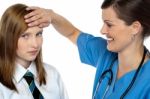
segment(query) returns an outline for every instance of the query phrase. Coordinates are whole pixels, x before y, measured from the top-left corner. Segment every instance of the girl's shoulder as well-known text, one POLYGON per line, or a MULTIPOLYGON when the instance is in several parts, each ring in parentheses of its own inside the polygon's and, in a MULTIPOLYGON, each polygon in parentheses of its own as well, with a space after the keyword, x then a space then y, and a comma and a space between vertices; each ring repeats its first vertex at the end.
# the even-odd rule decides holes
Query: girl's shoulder
POLYGON ((53 66, 49 64, 45 63, 43 63, 44 68, 46 72, 46 74, 51 75, 55 75, 59 76, 60 75, 59 72, 56 67, 53 66))

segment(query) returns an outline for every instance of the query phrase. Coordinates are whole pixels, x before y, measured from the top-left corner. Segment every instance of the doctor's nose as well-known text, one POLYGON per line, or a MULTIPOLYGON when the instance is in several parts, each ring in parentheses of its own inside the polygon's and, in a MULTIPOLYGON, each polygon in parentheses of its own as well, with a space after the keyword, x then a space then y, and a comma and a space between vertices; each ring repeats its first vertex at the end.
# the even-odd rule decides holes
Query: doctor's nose
POLYGON ((108 32, 107 27, 104 25, 103 25, 100 31, 100 32, 102 35, 106 35, 108 32))

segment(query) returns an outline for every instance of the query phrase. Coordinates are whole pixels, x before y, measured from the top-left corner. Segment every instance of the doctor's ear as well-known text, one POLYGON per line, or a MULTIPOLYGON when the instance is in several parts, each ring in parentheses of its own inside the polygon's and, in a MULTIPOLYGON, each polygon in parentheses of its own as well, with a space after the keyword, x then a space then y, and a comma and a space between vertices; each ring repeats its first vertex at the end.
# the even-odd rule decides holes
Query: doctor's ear
POLYGON ((133 32, 132 32, 134 35, 138 35, 136 34, 141 33, 143 28, 142 27, 141 23, 139 21, 135 21, 131 24, 132 26, 133 32))

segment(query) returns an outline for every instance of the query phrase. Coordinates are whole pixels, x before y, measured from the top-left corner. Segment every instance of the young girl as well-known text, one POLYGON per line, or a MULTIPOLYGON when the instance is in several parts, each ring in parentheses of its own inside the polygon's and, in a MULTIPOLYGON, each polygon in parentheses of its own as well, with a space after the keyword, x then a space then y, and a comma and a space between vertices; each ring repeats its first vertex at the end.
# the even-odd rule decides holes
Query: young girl
POLYGON ((24 20, 24 16, 28 13, 31 12, 26 10, 27 6, 22 4, 15 4, 10 7, 6 10, 2 16, 0 23, 0 99, 53 99, 68 99, 68 97, 64 87, 63 83, 59 74, 55 68, 42 62, 42 55, 41 51, 42 43, 43 40, 42 35, 43 29, 37 26, 29 27, 27 25, 24 20))

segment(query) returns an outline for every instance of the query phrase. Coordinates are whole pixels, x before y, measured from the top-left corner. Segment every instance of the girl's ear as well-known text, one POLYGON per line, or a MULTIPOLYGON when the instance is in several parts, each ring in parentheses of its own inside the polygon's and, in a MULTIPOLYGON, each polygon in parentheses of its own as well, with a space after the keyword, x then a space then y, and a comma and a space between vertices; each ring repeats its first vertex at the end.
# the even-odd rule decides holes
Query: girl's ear
POLYGON ((137 35, 137 34, 142 32, 142 26, 140 22, 138 21, 136 21, 132 23, 133 33, 132 31, 133 35, 137 35))

